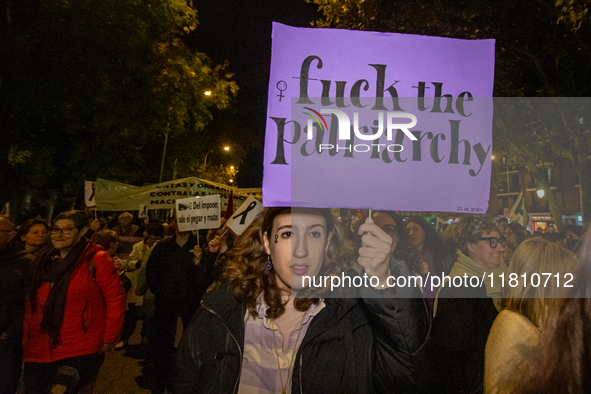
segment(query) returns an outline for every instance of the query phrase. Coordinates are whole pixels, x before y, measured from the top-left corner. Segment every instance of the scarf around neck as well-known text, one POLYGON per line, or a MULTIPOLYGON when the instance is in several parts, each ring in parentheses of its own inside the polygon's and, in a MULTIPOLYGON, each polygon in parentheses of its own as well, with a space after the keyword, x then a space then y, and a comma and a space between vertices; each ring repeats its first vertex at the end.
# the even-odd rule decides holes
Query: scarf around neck
POLYGON ((33 262, 34 269, 32 278, 31 289, 29 295, 31 308, 34 311, 36 304, 37 293, 43 282, 49 282, 51 285, 49 293, 43 308, 43 317, 40 326, 42 331, 50 336, 53 348, 60 343, 60 335, 66 301, 67 292, 72 274, 77 266, 80 259, 90 242, 83 237, 72 248, 64 258, 61 258, 59 250, 51 246, 40 251, 33 262))
POLYGON ((450 277, 463 276, 465 273, 468 277, 475 276, 481 279, 484 275, 484 283, 487 292, 487 296, 492 298, 496 308, 500 313, 501 307, 501 302, 503 290, 501 283, 500 275, 504 273, 506 268, 503 262, 497 267, 490 269, 486 269, 478 264, 459 250, 457 252, 458 258, 449 275, 450 277), (492 278, 489 274, 493 274, 492 278))

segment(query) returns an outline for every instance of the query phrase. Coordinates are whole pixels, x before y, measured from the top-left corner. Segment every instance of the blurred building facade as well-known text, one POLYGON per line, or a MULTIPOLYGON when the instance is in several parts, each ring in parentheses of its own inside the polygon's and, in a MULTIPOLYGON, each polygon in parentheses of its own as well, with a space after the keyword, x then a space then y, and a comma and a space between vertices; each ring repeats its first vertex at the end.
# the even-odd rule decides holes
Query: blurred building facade
MULTIPOLYGON (((547 195, 539 196, 539 185, 526 167, 515 167, 505 164, 503 160, 493 166, 493 183, 491 187, 491 194, 488 213, 497 216, 507 216, 520 193, 523 192, 528 212, 533 224, 532 231, 538 226, 545 227, 554 221, 549 208, 547 195)), ((572 224, 582 224, 581 207, 581 196, 578 175, 575 168, 570 160, 566 158, 560 158, 547 166, 546 174, 557 203, 560 207, 565 225, 572 224)))

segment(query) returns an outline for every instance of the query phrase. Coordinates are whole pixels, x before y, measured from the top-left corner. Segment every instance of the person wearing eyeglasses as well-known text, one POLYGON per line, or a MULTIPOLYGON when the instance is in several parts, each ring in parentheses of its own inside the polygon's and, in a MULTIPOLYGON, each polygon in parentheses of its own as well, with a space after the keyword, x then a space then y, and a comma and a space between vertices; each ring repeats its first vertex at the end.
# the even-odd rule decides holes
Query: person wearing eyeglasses
POLYGON ((125 295, 118 271, 108 253, 101 247, 83 237, 81 230, 87 225, 84 213, 79 211, 69 211, 56 216, 51 229, 51 245, 40 250, 34 260, 25 310, 23 337, 24 380, 26 393, 48 393, 52 388, 52 381, 63 367, 75 368, 81 379, 72 392, 81 393, 90 393, 104 359, 104 352, 113 348, 122 330, 125 311, 125 295))
POLYGON ((428 367, 431 392, 444 393, 482 393, 484 378, 484 357, 486 343, 490 329, 501 308, 502 288, 498 275, 506 269, 502 261, 502 256, 505 240, 500 234, 500 230, 490 217, 463 217, 454 227, 454 245, 457 249, 457 259, 447 278, 441 286, 435 304, 434 319, 429 343, 425 350, 430 367, 428 367), (469 281, 473 277, 477 277, 479 281, 469 281), (451 283, 462 284, 457 287, 451 283), (496 282, 490 278, 497 278, 496 282))

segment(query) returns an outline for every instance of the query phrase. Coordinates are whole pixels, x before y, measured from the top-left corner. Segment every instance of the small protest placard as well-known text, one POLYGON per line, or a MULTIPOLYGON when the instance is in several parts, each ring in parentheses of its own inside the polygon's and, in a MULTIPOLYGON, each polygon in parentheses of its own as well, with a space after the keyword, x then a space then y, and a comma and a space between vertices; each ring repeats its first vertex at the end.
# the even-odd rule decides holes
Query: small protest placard
POLYGON ((241 235, 245 230, 253 221, 263 208, 262 204, 255 198, 253 196, 249 196, 248 198, 232 216, 226 224, 226 227, 236 235, 241 235))
POLYGON ((139 206, 139 209, 138 218, 147 218, 148 216, 147 209, 147 205, 145 204, 143 204, 139 206))
POLYGON ((85 188, 85 206, 89 208, 92 207, 96 207, 96 198, 95 194, 96 188, 95 182, 91 181, 86 181, 84 182, 85 188))
POLYGON ((202 197, 182 199, 176 200, 177 223, 180 231, 190 231, 194 230, 216 228, 220 227, 220 195, 211 195, 202 197))

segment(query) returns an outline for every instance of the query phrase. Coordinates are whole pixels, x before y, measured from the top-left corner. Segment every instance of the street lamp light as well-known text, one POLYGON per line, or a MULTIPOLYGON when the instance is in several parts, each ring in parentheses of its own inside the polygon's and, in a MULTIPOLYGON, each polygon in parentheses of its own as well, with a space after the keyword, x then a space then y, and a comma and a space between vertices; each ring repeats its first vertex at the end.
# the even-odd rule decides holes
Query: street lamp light
POLYGON ((545 195, 545 191, 542 189, 538 189, 540 190, 536 190, 538 191, 536 192, 539 199, 543 199, 545 195))
MULTIPOLYGON (((206 170, 207 156, 208 158, 209 153, 210 153, 217 149, 219 149, 221 148, 219 147, 215 147, 217 148, 213 148, 207 152, 204 161, 204 170, 206 170)), ((229 151, 230 149, 230 147, 229 146, 225 146, 222 148, 225 151, 229 151)))

